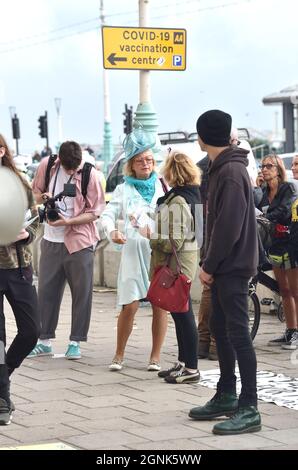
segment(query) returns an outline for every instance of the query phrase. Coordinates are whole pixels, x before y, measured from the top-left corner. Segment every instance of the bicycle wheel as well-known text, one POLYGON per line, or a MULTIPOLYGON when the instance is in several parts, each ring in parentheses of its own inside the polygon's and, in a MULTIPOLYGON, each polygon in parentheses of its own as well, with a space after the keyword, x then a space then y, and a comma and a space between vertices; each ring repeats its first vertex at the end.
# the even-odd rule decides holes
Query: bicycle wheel
POLYGON ((280 322, 284 322, 285 320, 284 312, 283 307, 283 305, 281 301, 278 306, 277 312, 277 316, 280 322))
POLYGON ((250 332, 252 340, 254 339, 257 333, 259 327, 260 319, 260 305, 259 300, 256 293, 252 292, 253 293, 249 293, 248 304, 248 308, 249 322, 250 332))

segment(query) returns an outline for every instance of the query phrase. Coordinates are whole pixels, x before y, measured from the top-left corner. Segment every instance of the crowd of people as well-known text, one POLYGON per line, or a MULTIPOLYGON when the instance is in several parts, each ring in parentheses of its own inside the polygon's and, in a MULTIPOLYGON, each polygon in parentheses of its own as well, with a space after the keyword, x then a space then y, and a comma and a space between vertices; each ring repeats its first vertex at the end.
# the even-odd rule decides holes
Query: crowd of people
MULTIPOLYGON (((0 247, 0 424, 9 424, 14 407, 10 397, 10 376, 26 357, 51 356, 65 285, 69 284, 72 298, 71 329, 65 357, 73 361, 81 358, 80 342, 86 341, 91 320, 94 251, 99 237, 96 224, 98 217, 106 235, 115 248, 121 250, 121 260, 118 274, 117 297, 120 311, 117 323, 116 350, 108 369, 116 373, 124 368, 125 349, 133 328, 135 316, 141 303, 145 301, 150 284, 160 266, 165 266, 174 274, 177 265, 190 284, 199 268, 199 278, 203 287, 197 326, 190 296, 186 312, 174 309, 170 313, 175 325, 178 348, 176 362, 170 367, 162 369, 160 357, 167 330, 168 311, 152 303, 152 347, 146 368, 170 384, 199 383, 198 358, 219 359, 220 376, 214 397, 203 406, 192 408, 188 416, 195 420, 207 420, 224 416, 230 417, 213 426, 213 433, 223 435, 260 431, 261 417, 258 410, 256 381, 257 361, 249 330, 248 311, 248 282, 265 259, 270 262, 280 290, 286 321, 286 331, 281 337, 270 340, 269 345, 279 345, 284 349, 296 349, 298 344, 298 197, 295 186, 287 181, 283 161, 276 155, 266 155, 261 164, 261 172, 256 182, 252 182, 247 171, 248 151, 239 147, 237 135, 233 132, 231 115, 219 110, 210 110, 199 116, 196 124, 199 144, 206 157, 196 166, 188 155, 170 148, 162 170, 157 174, 155 156, 155 138, 142 128, 135 128, 124 140, 125 166, 123 183, 117 186, 109 203, 105 205, 104 191, 95 168, 90 166, 86 177, 86 164, 80 145, 73 141, 63 142, 57 160, 46 154, 41 160, 31 187, 16 168, 5 139, 0 135, 0 163, 19 175, 28 197, 28 206, 33 222, 22 229, 14 243, 0 247), (29 249, 38 228, 36 203, 45 206, 45 219, 38 275, 38 295, 32 283, 31 253, 29 249), (5 316, 2 297, 7 298, 13 310, 18 331, 10 346, 6 351, 5 316), (271 244, 266 246, 258 230, 256 213, 267 219, 271 232, 271 244), (242 390, 237 397, 235 369, 237 360, 242 390)), ((298 155, 293 158, 293 177, 298 180, 298 155)))

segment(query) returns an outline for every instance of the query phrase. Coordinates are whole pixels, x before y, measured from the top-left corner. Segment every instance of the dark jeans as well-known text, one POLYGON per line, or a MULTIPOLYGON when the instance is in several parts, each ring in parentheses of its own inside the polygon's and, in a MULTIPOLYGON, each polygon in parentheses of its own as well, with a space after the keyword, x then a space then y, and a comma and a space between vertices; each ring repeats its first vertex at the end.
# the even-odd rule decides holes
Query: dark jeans
POLYGON ((32 284, 32 267, 27 267, 22 269, 24 278, 21 278, 19 269, 0 269, 0 340, 6 346, 5 318, 4 313, 4 306, 3 302, 5 296, 11 307, 15 318, 17 329, 17 334, 11 344, 6 354, 6 365, 11 373, 15 368, 19 367, 22 362, 35 346, 39 335, 40 327, 40 323, 37 311, 37 297, 35 288, 32 284))
POLYGON ((189 298, 189 308, 188 312, 182 313, 170 313, 175 323, 176 334, 178 345, 178 360, 185 363, 185 368, 197 369, 197 355, 198 337, 198 333, 196 324, 192 308, 192 302, 189 298))
POLYGON ((215 338, 217 349, 221 375, 217 387, 218 391, 236 393, 235 361, 237 357, 242 387, 239 402, 239 406, 257 406, 256 371, 257 366, 255 353, 249 331, 248 302, 248 278, 241 277, 233 275, 216 276, 212 288, 212 300, 213 308, 210 323, 211 330, 215 338))

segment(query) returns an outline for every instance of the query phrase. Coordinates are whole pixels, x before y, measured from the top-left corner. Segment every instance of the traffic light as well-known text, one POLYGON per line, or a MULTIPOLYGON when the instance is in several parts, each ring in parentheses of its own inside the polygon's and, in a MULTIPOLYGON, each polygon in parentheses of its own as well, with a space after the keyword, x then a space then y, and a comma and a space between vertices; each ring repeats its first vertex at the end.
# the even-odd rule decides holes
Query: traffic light
POLYGON ((132 121, 133 109, 131 106, 127 111, 128 128, 128 133, 131 133, 132 131, 132 121))
POLYGON ((123 121, 124 127, 124 132, 126 135, 132 132, 132 121, 133 111, 133 107, 128 108, 127 104, 125 104, 125 110, 123 114, 125 117, 123 121))
POLYGON ((48 129, 47 116, 47 112, 45 112, 45 115, 40 116, 38 120, 39 122, 39 133, 40 137, 44 138, 48 138, 48 129))
POLYGON ((12 128, 13 138, 17 140, 18 139, 20 139, 20 128, 19 119, 16 114, 15 114, 13 118, 12 119, 12 128))

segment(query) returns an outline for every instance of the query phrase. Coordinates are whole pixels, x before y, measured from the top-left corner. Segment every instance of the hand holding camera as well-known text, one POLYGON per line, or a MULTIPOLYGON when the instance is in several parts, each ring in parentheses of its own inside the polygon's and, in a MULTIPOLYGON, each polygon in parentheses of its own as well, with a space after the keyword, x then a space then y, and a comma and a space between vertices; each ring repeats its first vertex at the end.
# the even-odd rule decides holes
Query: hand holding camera
POLYGON ((45 200, 43 209, 39 209, 39 214, 41 223, 46 219, 48 223, 57 221, 61 223, 59 223, 52 226, 57 226, 66 225, 66 219, 60 213, 61 211, 56 201, 61 201, 65 197, 76 197, 76 184, 66 183, 64 186, 64 190, 55 196, 53 197, 47 197, 51 193, 44 193, 43 197, 45 200))

